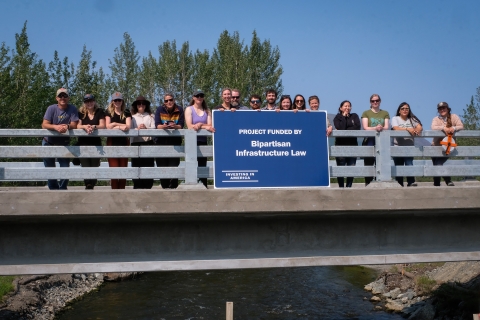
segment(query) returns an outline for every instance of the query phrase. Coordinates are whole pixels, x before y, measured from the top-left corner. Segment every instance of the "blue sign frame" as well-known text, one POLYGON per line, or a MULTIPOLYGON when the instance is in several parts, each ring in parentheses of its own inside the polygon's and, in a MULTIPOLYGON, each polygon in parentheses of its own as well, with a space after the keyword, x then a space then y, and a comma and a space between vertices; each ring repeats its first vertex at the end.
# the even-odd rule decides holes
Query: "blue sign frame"
POLYGON ((330 180, 328 138, 326 134, 326 111, 295 112, 291 111, 266 111, 240 110, 236 112, 213 110, 213 125, 217 131, 213 134, 214 164, 214 188, 276 188, 299 187, 330 187, 330 180))

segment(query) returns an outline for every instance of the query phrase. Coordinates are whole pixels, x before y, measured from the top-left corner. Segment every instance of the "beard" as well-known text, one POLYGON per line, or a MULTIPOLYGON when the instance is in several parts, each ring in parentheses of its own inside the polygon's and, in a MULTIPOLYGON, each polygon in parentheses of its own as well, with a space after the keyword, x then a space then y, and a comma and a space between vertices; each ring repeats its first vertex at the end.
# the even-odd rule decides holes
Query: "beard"
POLYGON ((236 107, 240 104, 237 102, 231 102, 231 106, 234 107, 236 107))

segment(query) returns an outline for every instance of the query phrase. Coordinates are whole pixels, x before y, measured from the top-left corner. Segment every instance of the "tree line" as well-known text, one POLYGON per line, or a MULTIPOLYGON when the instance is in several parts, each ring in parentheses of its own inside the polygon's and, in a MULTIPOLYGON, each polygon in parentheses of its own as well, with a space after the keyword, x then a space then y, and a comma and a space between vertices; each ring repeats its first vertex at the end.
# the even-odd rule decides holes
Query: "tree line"
MULTIPOLYGON (((155 54, 150 51, 146 57, 141 57, 135 47, 134 41, 126 31, 123 36, 123 42, 113 50, 113 56, 109 61, 108 71, 98 66, 90 50, 84 45, 78 63, 74 64, 68 57, 61 58, 56 50, 53 54, 53 59, 47 63, 31 50, 27 33, 27 21, 20 32, 15 35, 15 48, 11 49, 3 42, 0 47, 0 128, 39 128, 47 106, 56 103, 55 93, 58 88, 63 87, 69 89, 70 103, 79 107, 83 102, 83 96, 87 93, 94 94, 98 103, 103 107, 107 105, 113 92, 121 91, 128 106, 132 103, 138 95, 144 95, 155 106, 163 104, 163 96, 167 91, 176 95, 178 105, 187 105, 194 90, 201 89, 205 92, 207 104, 211 107, 220 103, 221 89, 225 87, 238 88, 243 94, 243 103, 247 105, 247 93, 263 94, 267 88, 275 88, 280 94, 283 90, 281 76, 283 71, 280 61, 280 50, 268 40, 261 40, 254 30, 249 44, 245 44, 238 32, 223 31, 220 35, 216 46, 212 52, 206 50, 191 50, 188 41, 178 46, 175 40, 162 42, 155 54)), ((1 144, 9 144, 8 139, 2 139, 1 144)))

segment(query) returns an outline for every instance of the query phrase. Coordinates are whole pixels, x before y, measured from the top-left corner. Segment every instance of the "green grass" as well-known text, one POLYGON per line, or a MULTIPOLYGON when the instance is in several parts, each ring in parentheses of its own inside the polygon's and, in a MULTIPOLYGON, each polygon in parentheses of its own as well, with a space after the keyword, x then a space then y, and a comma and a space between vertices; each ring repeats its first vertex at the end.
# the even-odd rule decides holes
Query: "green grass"
POLYGON ((415 281, 417 289, 418 289, 424 293, 430 293, 435 285, 436 285, 436 281, 431 279, 426 276, 421 276, 417 278, 416 277, 415 281))
POLYGON ((13 291, 14 288, 12 283, 15 277, 16 276, 0 276, 0 301, 2 300, 5 295, 6 294, 12 291, 13 291))

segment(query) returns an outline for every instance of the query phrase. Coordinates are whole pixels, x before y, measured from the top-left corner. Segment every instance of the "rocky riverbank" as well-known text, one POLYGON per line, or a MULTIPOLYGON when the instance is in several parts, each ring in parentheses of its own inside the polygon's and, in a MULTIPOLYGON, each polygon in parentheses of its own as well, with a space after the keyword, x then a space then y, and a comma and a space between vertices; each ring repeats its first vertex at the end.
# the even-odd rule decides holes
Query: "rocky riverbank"
POLYGON ((117 281, 134 277, 136 273, 98 273, 94 274, 73 274, 25 276, 15 279, 14 284, 14 292, 9 295, 4 301, 0 303, 0 319, 7 320, 28 319, 49 320, 54 319, 55 315, 63 309, 70 303, 90 292, 96 290, 102 285, 104 281, 117 281))
POLYGON ((449 263, 426 263, 406 265, 393 265, 379 275, 377 280, 365 286, 365 290, 370 291, 373 295, 370 299, 374 305, 376 310, 384 310, 394 312, 400 312, 405 317, 412 320, 429 319, 471 319, 473 313, 479 313, 480 266, 480 262, 453 262, 449 263))

